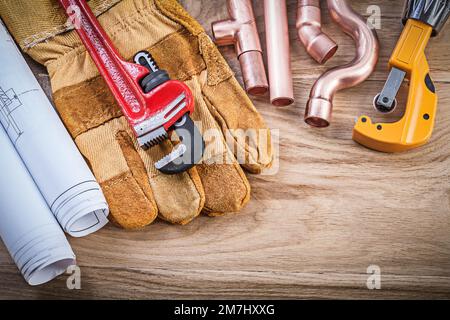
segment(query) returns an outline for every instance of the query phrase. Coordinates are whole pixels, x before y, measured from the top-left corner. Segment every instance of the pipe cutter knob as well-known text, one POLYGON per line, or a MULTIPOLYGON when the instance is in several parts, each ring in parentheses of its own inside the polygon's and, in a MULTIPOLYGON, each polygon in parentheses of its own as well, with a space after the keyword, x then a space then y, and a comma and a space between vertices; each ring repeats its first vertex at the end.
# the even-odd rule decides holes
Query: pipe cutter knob
POLYGON ((411 19, 423 22, 433 28, 432 36, 437 36, 444 26, 450 15, 450 0, 407 0, 405 6, 404 14, 403 19, 403 24, 406 25, 407 21, 411 19))

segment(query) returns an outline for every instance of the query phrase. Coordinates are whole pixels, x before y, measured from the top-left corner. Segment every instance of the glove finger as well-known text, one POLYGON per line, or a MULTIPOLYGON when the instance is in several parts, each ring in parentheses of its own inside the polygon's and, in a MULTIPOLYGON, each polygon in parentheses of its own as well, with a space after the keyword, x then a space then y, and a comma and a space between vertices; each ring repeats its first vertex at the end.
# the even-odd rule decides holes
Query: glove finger
MULTIPOLYGON (((194 168, 186 173, 174 176, 161 175, 154 167, 154 163, 173 150, 170 142, 152 148, 147 152, 137 146, 137 142, 127 122, 121 115, 120 110, 102 78, 98 76, 92 79, 86 80, 79 84, 62 88, 54 94, 55 102, 60 114, 69 130, 76 139, 81 151, 90 162, 94 173, 105 187, 105 195, 111 206, 112 216, 118 224, 126 228, 135 228, 144 226, 152 222, 157 212, 161 218, 172 223, 184 224, 190 221, 200 213, 205 197, 198 174, 194 168)), ((83 68, 96 68, 92 64, 83 68)), ((94 71, 88 70, 87 75, 94 71)))
POLYGON ((248 202, 250 195, 250 186, 244 173, 226 144, 222 132, 210 111, 204 98, 202 89, 210 71, 200 53, 200 48, 198 38, 189 33, 186 29, 182 29, 172 34, 148 49, 162 69, 166 69, 171 77, 185 82, 193 92, 195 99, 195 111, 192 117, 203 134, 206 144, 205 154, 203 159, 206 164, 196 165, 205 193, 205 207, 204 211, 212 215, 219 215, 225 213, 238 211, 248 202))
POLYGON ((184 225, 191 221, 201 213, 205 200, 205 193, 198 173, 195 167, 183 173, 175 175, 165 175, 156 170, 154 163, 173 150, 173 146, 169 141, 154 147, 147 151, 145 151, 137 146, 137 142, 135 140, 135 146, 146 169, 159 211, 159 217, 164 220, 171 223, 184 225))
POLYGON ((241 166, 251 173, 261 173, 263 169, 270 167, 272 160, 272 147, 270 131, 266 126, 261 116, 257 111, 250 100, 234 77, 232 77, 213 86, 206 83, 202 89, 207 107, 222 131, 230 148, 241 166))
POLYGON ((236 163, 232 164, 233 165, 203 164, 198 166, 197 168, 206 196, 203 212, 211 216, 220 216, 225 214, 238 212, 247 204, 250 199, 250 185, 245 175, 240 166, 236 163))
POLYGON ((153 222, 157 216, 158 211, 151 187, 149 183, 146 170, 138 154, 135 150, 131 139, 125 128, 124 118, 116 118, 96 128, 79 135, 75 140, 81 152, 87 160, 100 184, 110 207, 112 221, 122 227, 128 229, 141 228, 153 222))
MULTIPOLYGON (((259 173, 265 168, 270 167, 273 159, 270 132, 260 115, 233 75, 231 70, 217 48, 206 34, 201 26, 182 8, 176 0, 155 0, 158 9, 173 20, 185 27, 189 32, 190 41, 185 44, 181 41, 172 41, 173 52, 181 52, 176 49, 178 45, 182 45, 185 53, 184 58, 189 61, 201 60, 208 71, 206 75, 206 85, 202 87, 203 94, 211 113, 225 135, 230 137, 227 142, 242 166, 247 170, 253 173, 259 173), (189 46, 190 50, 185 49, 189 46)), ((180 70, 194 71, 193 69, 186 68, 182 62, 168 67, 182 78, 183 74, 180 70)), ((164 59, 164 53, 171 52, 170 50, 161 52, 161 59, 164 59)))
MULTIPOLYGON (((205 201, 209 212, 220 213, 239 210, 248 200, 250 192, 250 187, 241 168, 237 165, 225 143, 221 131, 217 126, 216 120, 212 117, 202 96, 201 85, 195 88, 197 100, 196 114, 205 128, 213 127, 221 134, 220 143, 212 145, 221 147, 226 151, 216 152, 211 156, 226 159, 225 165, 221 165, 216 169, 202 171, 203 177, 194 169, 189 172, 179 176, 164 176, 154 171, 154 162, 167 152, 160 152, 163 148, 153 148, 148 152, 144 152, 135 146, 149 177, 149 182, 162 218, 172 222, 185 223, 194 218, 200 211, 205 201), (204 195, 202 184, 204 180, 209 186, 208 196, 204 195), (228 198, 224 198, 224 191, 228 186, 233 187, 232 192, 228 192, 228 198), (229 171, 224 171, 221 167, 227 167, 229 171), (212 183, 216 178, 221 180, 212 183)), ((208 71, 204 71, 204 77, 211 73, 211 59, 204 59, 200 53, 201 47, 197 37, 189 34, 185 29, 181 29, 166 36, 154 45, 151 51, 162 68, 167 69, 173 78, 199 83, 197 75, 208 66, 208 71)), ((59 79, 52 84, 57 88, 63 88, 68 78, 68 73, 58 70, 76 70, 70 66, 77 65, 78 73, 70 75, 78 82, 91 81, 91 91, 95 87, 94 82, 98 82, 96 78, 97 73, 95 67, 85 53, 78 50, 77 55, 66 55, 62 60, 51 64, 51 71, 52 79, 59 79), (88 79, 80 79, 80 75, 89 75, 88 79), (73 57, 77 63, 73 64, 68 59, 73 57), (81 65, 82 73, 78 72, 81 65)), ((143 49, 142 44, 152 42, 144 39, 150 38, 154 28, 147 18, 137 24, 133 25, 133 33, 126 29, 113 32, 113 38, 123 56, 129 59, 132 54, 143 49), (119 45, 124 41, 126 38, 126 45, 119 45)), ((84 117, 91 111, 76 112, 71 109, 61 113, 68 113, 83 119, 77 119, 76 123, 82 127, 81 132, 95 127, 112 116, 117 108, 115 102, 108 104, 104 104, 93 111, 100 113, 84 117), (104 118, 98 123, 94 123, 96 118, 104 118)), ((73 101, 81 108, 87 109, 101 101, 94 101, 96 96, 103 95, 104 89, 100 88, 86 97, 85 91, 80 90, 79 97, 75 95, 73 101), (80 100, 84 95, 85 99, 80 100)), ((110 11, 102 17, 110 16, 110 11)))
POLYGON ((250 185, 241 167, 237 162, 227 145, 222 134, 210 112, 203 97, 201 79, 204 78, 207 71, 205 70, 198 76, 194 76, 185 83, 190 87, 195 98, 196 108, 192 117, 201 129, 204 137, 206 146, 202 164, 196 166, 199 175, 206 195, 204 207, 204 212, 210 215, 216 216, 241 210, 250 199, 250 185))
MULTIPOLYGON (((174 223, 186 223, 199 214, 204 201, 204 195, 199 176, 195 169, 181 175, 172 177, 163 176, 154 171, 154 162, 172 147, 169 143, 145 153, 136 147, 136 143, 123 119, 118 120, 122 115, 104 82, 98 75, 97 69, 74 31, 67 32, 66 18, 59 6, 45 4, 37 11, 42 14, 37 19, 27 5, 24 14, 31 14, 26 18, 16 19, 24 22, 24 26, 11 24, 21 45, 34 59, 47 66, 51 79, 56 106, 72 136, 76 140, 104 188, 112 208, 112 216, 118 224, 131 228, 143 226, 151 222, 158 211, 161 217, 174 223), (31 20, 37 27, 24 28, 31 20), (19 30, 24 30, 24 34, 20 34, 19 30)), ((168 18, 157 9, 153 0, 98 1, 92 0, 90 4, 102 25, 123 57, 130 60, 135 53, 159 41, 180 29, 180 25, 168 18)), ((20 1, 19 7, 26 2, 20 1)))

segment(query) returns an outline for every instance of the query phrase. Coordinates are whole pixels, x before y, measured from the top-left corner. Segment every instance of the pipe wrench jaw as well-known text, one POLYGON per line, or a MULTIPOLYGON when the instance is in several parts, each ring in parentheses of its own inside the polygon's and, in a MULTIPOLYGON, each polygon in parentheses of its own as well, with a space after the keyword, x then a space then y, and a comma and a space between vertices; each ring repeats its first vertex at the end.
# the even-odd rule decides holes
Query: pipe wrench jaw
POLYGON ((181 82, 170 80, 149 92, 144 94, 147 108, 145 112, 144 120, 141 120, 142 117, 129 119, 132 125, 140 146, 146 150, 160 143, 169 138, 169 134, 176 122, 180 120, 185 114, 191 114, 194 109, 193 97, 191 91, 181 82))
POLYGON ((177 174, 188 170, 201 161, 205 147, 205 143, 199 130, 189 115, 193 112, 194 100, 191 91, 184 83, 176 81, 170 80, 150 93, 146 94, 146 96, 154 97, 156 101, 149 100, 155 103, 159 101, 161 108, 145 120, 133 126, 139 145, 146 150, 169 139, 170 132, 175 131, 181 142, 174 147, 173 151, 155 163, 155 168, 165 174, 177 174), (163 95, 157 92, 164 90, 168 95, 163 95))
POLYGON ((185 114, 174 124, 173 129, 179 138, 180 142, 179 144, 175 146, 174 150, 162 159, 155 163, 156 168, 165 174, 175 174, 186 171, 188 170, 201 161, 205 148, 205 144, 201 134, 197 127, 188 114, 185 114))
POLYGON ((105 32, 85 0, 59 0, 60 4, 70 18, 74 7, 78 8, 77 17, 79 24, 75 29, 109 88, 138 140, 139 145, 145 149, 160 143, 169 137, 168 132, 173 129, 178 131, 184 128, 188 131, 182 133, 182 145, 177 147, 172 153, 157 162, 157 167, 161 172, 170 174, 181 173, 192 167, 203 157, 204 143, 202 138, 189 116, 194 110, 194 101, 191 91, 184 83, 177 81, 171 81, 167 73, 159 69, 156 63, 146 51, 140 52, 135 56, 135 63, 127 62, 122 58, 105 32), (184 160, 175 162, 181 158, 184 160), (193 138, 188 140, 188 136, 193 138))
POLYGON ((137 123, 133 126, 139 145, 146 150, 160 143, 169 138, 169 133, 174 130, 179 137, 180 143, 167 155, 155 163, 155 167, 164 174, 175 174, 183 172, 191 168, 196 164, 201 161, 205 147, 205 143, 199 130, 190 117, 194 110, 194 99, 191 91, 187 85, 182 82, 174 80, 170 80, 166 71, 160 70, 156 63, 148 52, 142 51, 134 56, 134 61, 145 67, 150 73, 140 80, 140 84, 143 89, 148 108, 145 120, 137 123))

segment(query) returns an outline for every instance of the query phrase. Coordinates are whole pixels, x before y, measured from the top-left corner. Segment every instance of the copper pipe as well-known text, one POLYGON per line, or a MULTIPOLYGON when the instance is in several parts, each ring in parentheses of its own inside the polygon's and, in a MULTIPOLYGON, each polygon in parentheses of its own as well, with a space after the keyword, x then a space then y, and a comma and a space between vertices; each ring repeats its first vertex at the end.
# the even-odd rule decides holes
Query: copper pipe
POLYGON ((302 42, 310 56, 314 58, 318 63, 323 64, 327 62, 336 52, 338 48, 338 45, 322 31, 321 12, 319 0, 298 0, 297 18, 296 25, 300 41, 302 42))
POLYGON ((265 94, 268 90, 268 83, 264 65, 261 46, 255 19, 252 6, 252 0, 228 0, 227 2, 230 19, 216 22, 212 24, 212 29, 215 42, 218 46, 235 45, 237 55, 241 66, 245 87, 248 94, 257 95, 265 94))
POLYGON ((356 43, 356 56, 351 63, 338 67, 333 68, 323 74, 316 82, 312 88, 306 110, 305 120, 309 125, 317 127, 327 127, 331 119, 334 95, 337 91, 355 86, 359 84, 368 78, 374 70, 378 60, 379 52, 379 44, 376 32, 368 26, 367 22, 350 7, 345 0, 328 0, 328 6, 332 18, 340 27, 346 33, 352 37, 356 43))
POLYGON ((271 103, 276 106, 286 106, 294 102, 290 52, 288 25, 286 0, 265 0, 264 5, 266 32, 267 49, 269 73, 270 93, 271 103))

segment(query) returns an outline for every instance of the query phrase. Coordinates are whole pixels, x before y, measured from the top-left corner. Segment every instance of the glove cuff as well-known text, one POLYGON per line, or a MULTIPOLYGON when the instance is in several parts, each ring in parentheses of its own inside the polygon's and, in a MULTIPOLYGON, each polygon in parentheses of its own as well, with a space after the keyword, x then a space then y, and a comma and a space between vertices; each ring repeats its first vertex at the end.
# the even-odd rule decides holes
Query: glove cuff
MULTIPOLYGON (((14 1, 0 1, 0 15, 17 42, 24 51, 27 51, 40 43, 48 41, 58 35, 74 29, 73 25, 68 20, 62 8, 58 5, 57 1, 41 0, 36 0, 32 1, 26 0, 16 0, 14 1)), ((95 16, 100 16, 122 0, 90 0, 89 4, 95 16)))
POLYGON ((179 4, 177 0, 154 0, 157 7, 163 14, 182 25, 193 35, 197 36, 205 31, 203 27, 193 18, 189 15, 183 7, 179 4))
POLYGON ((234 74, 216 46, 205 32, 204 28, 179 4, 177 0, 154 0, 156 6, 163 14, 184 27, 193 35, 198 38, 200 52, 204 58, 208 71, 207 85, 214 86, 234 76, 234 74))

